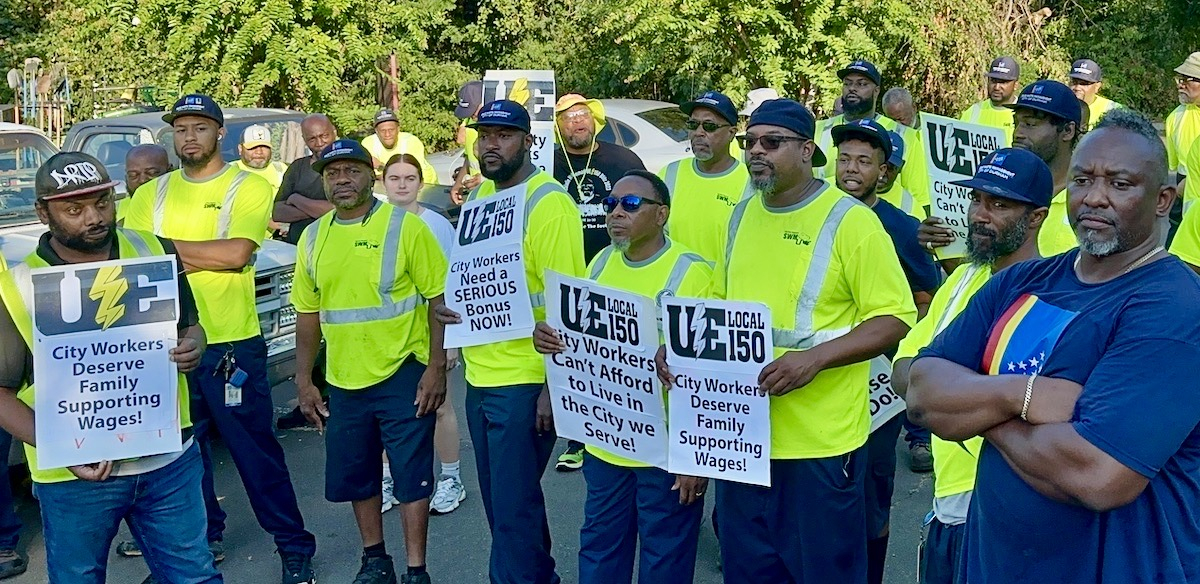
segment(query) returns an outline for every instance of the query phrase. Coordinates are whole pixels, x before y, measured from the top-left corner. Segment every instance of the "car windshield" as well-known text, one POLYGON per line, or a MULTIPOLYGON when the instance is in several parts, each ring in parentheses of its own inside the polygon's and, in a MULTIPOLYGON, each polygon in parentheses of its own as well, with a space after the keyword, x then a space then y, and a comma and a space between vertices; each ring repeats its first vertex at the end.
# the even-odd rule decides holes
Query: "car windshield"
POLYGON ((686 125, 689 117, 676 107, 665 107, 645 111, 635 114, 640 118, 653 125, 665 134, 677 142, 683 142, 688 140, 688 132, 686 125))
POLYGON ((34 183, 36 172, 39 166, 57 151, 50 141, 38 133, 24 131, 0 132, 0 227, 37 221, 34 205, 35 196, 34 183))

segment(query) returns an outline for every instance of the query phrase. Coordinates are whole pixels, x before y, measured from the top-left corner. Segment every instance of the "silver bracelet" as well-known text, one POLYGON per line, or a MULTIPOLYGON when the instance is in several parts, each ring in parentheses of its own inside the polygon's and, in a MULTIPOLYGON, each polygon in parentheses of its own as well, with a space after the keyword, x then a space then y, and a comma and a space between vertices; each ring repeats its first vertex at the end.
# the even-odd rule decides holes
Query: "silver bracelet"
POLYGON ((1031 400, 1034 382, 1037 377, 1037 373, 1033 373, 1028 379, 1022 408, 1020 415, 1021 419, 1028 422, 1028 413, 1031 400))

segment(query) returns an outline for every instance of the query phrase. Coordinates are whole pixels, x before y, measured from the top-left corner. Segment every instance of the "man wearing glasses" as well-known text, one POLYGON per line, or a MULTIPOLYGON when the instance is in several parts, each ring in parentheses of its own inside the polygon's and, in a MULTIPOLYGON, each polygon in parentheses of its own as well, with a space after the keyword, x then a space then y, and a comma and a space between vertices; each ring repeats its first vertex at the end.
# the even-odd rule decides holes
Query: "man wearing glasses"
MULTIPOLYGON (((771 488, 724 481, 716 482, 716 509, 721 528, 720 544, 726 582, 861 583, 867 581, 867 526, 864 485, 867 465, 865 449, 870 423, 866 391, 870 360, 897 344, 917 318, 913 298, 891 240, 874 212, 831 184, 813 176, 813 167, 826 164, 826 156, 814 142, 815 120, 807 108, 792 100, 774 100, 763 103, 751 117, 742 144, 755 194, 735 207, 714 273, 713 296, 724 299, 765 303, 771 310, 775 359, 759 373, 759 389, 771 396, 771 488)), ((664 358, 656 364, 661 381, 670 380, 664 358)))
POLYGON ((1087 128, 1095 127, 1103 115, 1112 109, 1124 107, 1123 105, 1099 94, 1103 84, 1101 67, 1094 61, 1089 59, 1079 59, 1074 62, 1071 67, 1068 84, 1077 98, 1087 104, 1089 115, 1085 122, 1087 122, 1087 128))
MULTIPOLYGON (((842 95, 843 113, 821 121, 817 128, 817 145, 820 151, 830 153, 827 163, 814 164, 814 172, 817 178, 833 178, 836 174, 837 147, 833 143, 831 132, 834 127, 861 119, 874 120, 889 131, 896 131, 897 122, 877 112, 876 107, 881 85, 881 75, 875 64, 859 58, 837 72, 838 78, 842 80, 842 95)), ((902 176, 901 183, 905 182, 902 176)))
POLYGON ((709 91, 694 100, 683 104, 680 109, 690 117, 687 124, 693 157, 673 162, 663 168, 660 174, 675 201, 666 226, 672 240, 683 244, 701 255, 706 261, 714 262, 723 251, 720 245, 734 207, 750 193, 748 174, 744 163, 730 155, 730 145, 735 137, 738 112, 731 99, 717 91, 709 91))
POLYGON ((1180 105, 1169 114, 1164 122, 1169 165, 1169 172, 1176 175, 1180 180, 1187 175, 1187 170, 1185 158, 1191 146, 1200 134, 1200 52, 1193 52, 1175 71, 1175 79, 1180 105))
MULTIPOLYGON (((665 470, 627 459, 589 444, 583 472, 588 487, 580 539, 579 584, 630 584, 633 580, 635 555, 640 539, 640 554, 637 558, 639 583, 681 584, 693 582, 706 479, 672 475, 665 470)), ((667 237, 664 230, 671 213, 672 199, 663 180, 647 171, 632 170, 614 185, 614 194, 602 200, 612 245, 601 251, 587 269, 588 277, 600 284, 657 299, 667 295, 704 298, 710 290, 712 271, 708 262, 682 244, 667 237)), ((534 344, 539 353, 552 354, 565 350, 561 336, 543 320, 535 327, 534 344)))
MULTIPOLYGON (((580 94, 566 94, 555 105, 557 143, 554 149, 554 178, 565 187, 578 207, 583 224, 583 237, 585 261, 589 261, 611 243, 605 222, 605 214, 600 201, 612 195, 614 183, 629 170, 645 170, 644 164, 636 154, 624 146, 597 140, 597 136, 606 124, 605 109, 598 99, 586 99, 580 94)), ((559 472, 572 472, 582 468, 584 444, 570 440, 566 449, 557 459, 555 470, 559 472)))

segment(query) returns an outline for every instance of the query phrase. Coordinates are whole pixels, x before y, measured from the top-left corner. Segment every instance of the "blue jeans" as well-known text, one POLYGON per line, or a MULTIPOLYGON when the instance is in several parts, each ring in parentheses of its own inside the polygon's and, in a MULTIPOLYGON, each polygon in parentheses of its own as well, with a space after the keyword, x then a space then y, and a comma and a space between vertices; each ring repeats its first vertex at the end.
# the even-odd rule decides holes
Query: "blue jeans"
POLYGON ((12 442, 12 436, 0 429, 0 472, 0 550, 9 549, 15 549, 18 542, 22 524, 15 511, 12 491, 8 473, 8 455, 12 442))
POLYGON ((133 476, 112 477, 102 482, 76 480, 35 485, 41 508, 50 584, 104 584, 110 547, 122 519, 127 521, 151 571, 159 581, 171 584, 207 584, 224 582, 216 568, 205 537, 206 523, 201 487, 202 467, 198 447, 193 444, 176 460, 161 469, 133 476))

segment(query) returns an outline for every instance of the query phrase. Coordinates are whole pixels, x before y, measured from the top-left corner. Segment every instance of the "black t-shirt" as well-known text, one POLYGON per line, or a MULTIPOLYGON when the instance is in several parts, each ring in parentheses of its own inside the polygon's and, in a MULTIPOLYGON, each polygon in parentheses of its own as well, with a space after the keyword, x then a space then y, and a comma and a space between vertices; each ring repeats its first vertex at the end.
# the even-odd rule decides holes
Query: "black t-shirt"
MULTIPOLYGON (((304 156, 292 162, 283 175, 281 185, 275 199, 276 203, 283 202, 293 194, 299 194, 307 198, 320 201, 327 201, 321 176, 312 167, 313 160, 311 156, 304 156)), ((285 242, 296 244, 305 227, 316 220, 311 218, 291 223, 285 242)))
MULTIPOLYGON (((21 336, 6 306, 0 301, 0 387, 19 389, 32 375, 32 355, 21 336)), ((180 332, 187 328, 198 324, 198 310, 191 287, 185 275, 182 264, 176 256, 176 278, 179 294, 179 318, 177 327, 180 332)), ((50 234, 45 232, 41 237, 36 252, 40 258, 52 266, 58 266, 68 264, 53 249, 49 244, 50 234)), ((176 248, 170 240, 159 238, 166 254, 177 254, 176 248)), ((120 259, 118 246, 114 238, 108 260, 120 259)))
POLYGON ((585 257, 588 262, 600 251, 611 243, 606 228, 606 216, 601 204, 602 199, 612 194, 612 186, 629 170, 645 170, 644 164, 634 152, 622 146, 605 142, 597 142, 597 148, 589 155, 568 154, 557 144, 554 150, 554 178, 563 185, 578 205, 583 220, 585 257))

